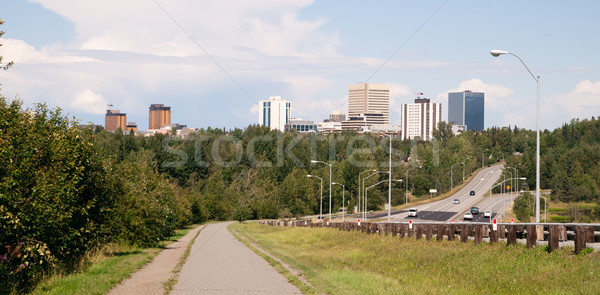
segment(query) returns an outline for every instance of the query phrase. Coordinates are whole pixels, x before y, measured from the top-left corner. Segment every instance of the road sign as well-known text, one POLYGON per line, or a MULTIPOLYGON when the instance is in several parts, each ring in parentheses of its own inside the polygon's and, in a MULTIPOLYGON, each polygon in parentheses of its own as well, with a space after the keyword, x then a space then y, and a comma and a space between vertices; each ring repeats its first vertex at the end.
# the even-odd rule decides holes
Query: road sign
POLYGON ((506 188, 508 191, 510 189, 510 185, 507 185, 506 188))
POLYGON ((432 193, 437 193, 437 189, 430 189, 429 192, 432 193))
POLYGON ((385 210, 389 210, 390 206, 389 207, 389 203, 385 203, 385 210))

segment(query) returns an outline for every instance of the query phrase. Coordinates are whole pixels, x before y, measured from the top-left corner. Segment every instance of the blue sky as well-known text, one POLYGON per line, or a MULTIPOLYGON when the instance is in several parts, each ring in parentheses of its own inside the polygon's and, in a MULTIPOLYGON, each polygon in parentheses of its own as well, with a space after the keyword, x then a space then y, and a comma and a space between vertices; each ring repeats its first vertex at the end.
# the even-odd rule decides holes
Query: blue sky
POLYGON ((582 119, 600 115, 600 63, 598 59, 600 24, 597 19, 600 1, 363 1, 261 0, 187 1, 141 0, 120 1, 18 0, 4 3, 0 15, 5 22, 0 55, 16 64, 8 71, 0 71, 1 93, 10 98, 21 98, 28 107, 37 102, 59 107, 82 122, 103 123, 106 104, 113 104, 144 130, 148 127, 148 106, 153 103, 163 103, 172 107, 172 121, 194 127, 243 127, 257 123, 257 101, 275 95, 292 100, 292 116, 319 121, 338 108, 346 112, 347 84, 366 81, 391 84, 391 121, 398 125, 400 104, 413 102, 416 92, 443 104, 443 118, 447 116, 447 92, 469 90, 486 92, 485 126, 516 126, 535 129, 536 84, 524 67, 512 56, 491 57, 489 49, 502 49, 518 54, 536 75, 541 75, 542 128, 553 129, 574 118, 582 119))

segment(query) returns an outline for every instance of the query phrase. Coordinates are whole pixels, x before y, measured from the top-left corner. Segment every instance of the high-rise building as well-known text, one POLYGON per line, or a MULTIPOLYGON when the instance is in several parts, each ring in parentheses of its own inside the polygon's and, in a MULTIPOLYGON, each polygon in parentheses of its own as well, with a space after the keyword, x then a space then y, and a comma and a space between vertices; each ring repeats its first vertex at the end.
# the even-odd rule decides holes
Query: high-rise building
POLYGON ((431 140, 433 137, 433 132, 436 128, 442 117, 441 103, 431 103, 429 98, 417 98, 413 104, 401 104, 402 128, 402 139, 411 139, 418 137, 422 140, 431 140))
POLYGON ((383 84, 358 83, 349 85, 348 102, 348 121, 352 117, 364 116, 365 122, 366 125, 379 124, 389 124, 390 118, 390 110, 389 85, 383 84))
POLYGON ((345 120, 345 115, 342 111, 338 110, 336 110, 331 113, 329 117, 328 122, 341 122, 345 120))
POLYGON ((287 100, 283 100, 280 96, 272 96, 267 100, 259 100, 259 113, 258 124, 261 126, 267 126, 272 130, 276 129, 281 131, 285 131, 285 126, 290 120, 291 112, 291 102, 287 100))
POLYGON ((484 130, 484 92, 473 92, 469 90, 466 90, 462 92, 454 92, 448 94, 448 121, 450 124, 465 125, 468 130, 484 130))
POLYGON ((151 104, 149 111, 149 130, 154 130, 162 128, 162 127, 171 123, 171 107, 167 107, 162 104, 151 104))
POLYGON ((125 129, 125 131, 129 132, 134 131, 132 132, 137 132, 138 130, 137 124, 134 122, 127 122, 125 129))
POLYGON ((105 117, 105 130, 112 131, 116 130, 119 128, 123 131, 125 131, 126 123, 126 113, 120 113, 120 110, 107 110, 105 117))

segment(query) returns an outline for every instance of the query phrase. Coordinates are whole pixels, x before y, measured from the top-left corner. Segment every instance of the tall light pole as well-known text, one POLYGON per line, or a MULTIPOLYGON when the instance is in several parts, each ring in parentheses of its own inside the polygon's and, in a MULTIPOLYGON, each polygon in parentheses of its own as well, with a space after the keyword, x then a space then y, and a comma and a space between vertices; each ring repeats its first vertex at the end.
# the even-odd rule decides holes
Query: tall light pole
POLYGON ((321 190, 320 189, 321 194, 320 203, 320 213, 319 218, 321 222, 322 220, 322 201, 323 179, 317 176, 311 175, 307 175, 307 177, 312 178, 316 178, 320 180, 320 184, 321 190))
POLYGON ((344 210, 345 202, 345 185, 339 183, 333 182, 332 183, 332 184, 341 185, 343 189, 343 193, 342 210, 342 222, 346 221, 345 220, 345 216, 344 214, 345 208, 344 210))
POLYGON ((491 50, 490 53, 492 56, 497 57, 503 54, 508 54, 513 56, 517 58, 525 67, 537 83, 537 119, 536 142, 536 223, 540 223, 540 76, 535 76, 520 57, 515 54, 502 50, 491 50))
MULTIPOLYGON (((365 206, 366 206, 368 198, 367 199, 368 193, 368 189, 369 189, 386 181, 387 180, 382 180, 384 181, 380 181, 375 184, 374 184, 370 186, 365 189, 365 206)), ((394 180, 394 181, 398 181, 400 182, 403 180, 399 179, 398 180, 394 180)), ((365 219, 366 221, 366 217, 365 215, 365 219)), ((391 183, 391 181, 388 182, 391 183)), ((391 208, 391 203, 390 206, 391 208)))
POLYGON ((410 170, 418 168, 422 168, 422 166, 418 166, 418 167, 409 168, 405 173, 406 174, 405 191, 405 195, 406 199, 405 204, 409 203, 408 202, 408 174, 410 170))
POLYGON ((326 162, 321 161, 311 160, 311 163, 321 163, 329 166, 330 173, 329 182, 329 220, 331 221, 332 214, 331 209, 332 211, 332 206, 331 202, 332 198, 332 164, 330 164, 326 162))
MULTIPOLYGON (((366 196, 364 192, 363 193, 363 210, 364 208, 363 215, 363 219, 366 219, 367 212, 366 201, 366 196)), ((374 173, 367 176, 363 178, 363 189, 364 187, 364 181, 369 178, 377 174, 383 173, 387 173, 386 172, 378 171, 374 172, 374 173)))
POLYGON ((370 172, 374 172, 378 170, 372 169, 371 169, 359 173, 359 177, 358 181, 359 189, 357 206, 359 210, 358 210, 360 213, 361 209, 361 200, 362 188, 361 175, 364 173, 370 172))
POLYGON ((391 168, 392 168, 391 164, 392 154, 392 139, 393 139, 392 135, 390 135, 389 152, 389 171, 388 197, 388 220, 386 221, 390 222, 391 216, 391 186, 392 176, 392 172, 391 168))

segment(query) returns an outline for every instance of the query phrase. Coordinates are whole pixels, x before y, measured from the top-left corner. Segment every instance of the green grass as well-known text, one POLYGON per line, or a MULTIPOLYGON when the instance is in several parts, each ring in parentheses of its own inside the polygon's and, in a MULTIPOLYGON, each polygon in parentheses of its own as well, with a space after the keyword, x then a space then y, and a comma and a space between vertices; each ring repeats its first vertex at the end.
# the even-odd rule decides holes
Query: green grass
POLYGON ((177 230, 174 236, 165 241, 161 241, 158 247, 152 248, 142 248, 119 245, 110 245, 90 256, 80 271, 75 272, 64 275, 56 274, 48 278, 36 287, 32 294, 105 294, 118 283, 126 278, 152 260, 165 246, 182 237, 196 226, 192 226, 185 229, 177 230))
POLYGON ((572 255, 572 248, 562 248, 550 254, 542 247, 527 249, 522 245, 508 247, 503 243, 492 245, 484 243, 476 246, 471 242, 465 243, 444 241, 404 239, 375 235, 367 235, 356 232, 345 232, 327 228, 289 228, 252 224, 235 224, 234 228, 268 251, 293 267, 304 272, 307 279, 319 292, 333 294, 460 294, 471 293, 518 294, 544 293, 557 294, 565 293, 596 294, 600 288, 600 255, 596 252, 580 255, 572 255))

